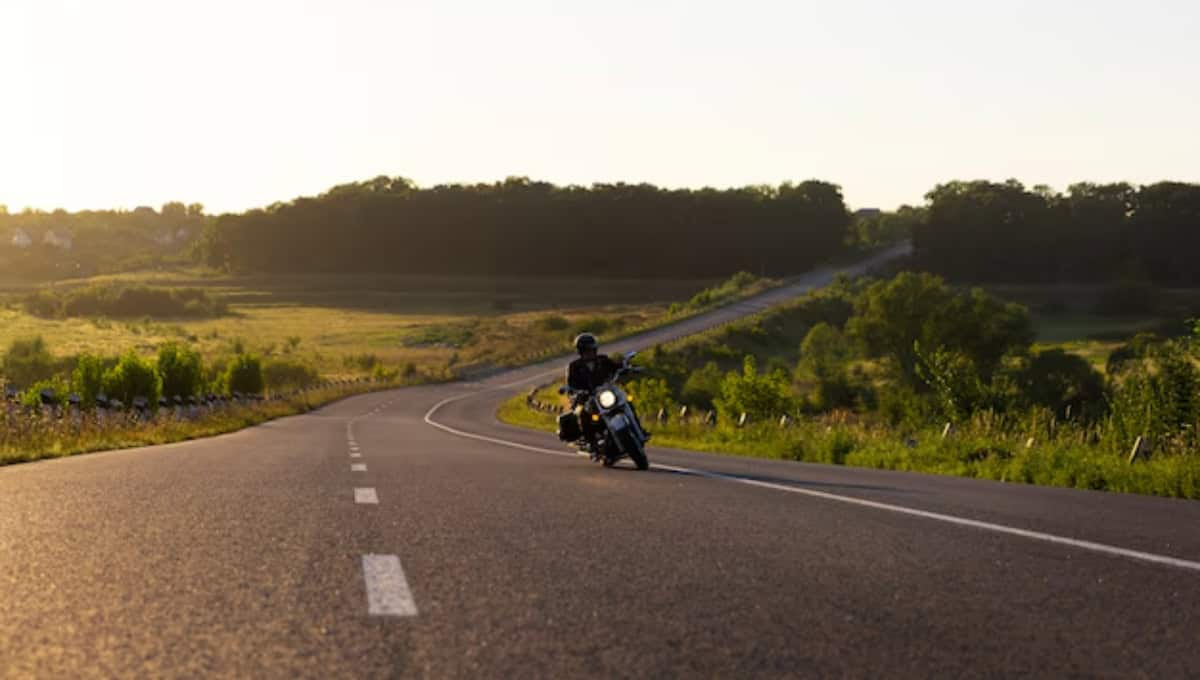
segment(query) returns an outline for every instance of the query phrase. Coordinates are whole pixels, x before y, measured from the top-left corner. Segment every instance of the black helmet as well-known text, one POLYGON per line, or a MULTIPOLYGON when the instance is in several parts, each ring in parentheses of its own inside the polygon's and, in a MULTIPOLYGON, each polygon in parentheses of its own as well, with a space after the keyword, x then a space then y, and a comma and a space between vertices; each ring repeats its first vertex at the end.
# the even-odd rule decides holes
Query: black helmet
POLYGON ((588 332, 585 332, 578 335, 575 339, 574 343, 577 351, 581 354, 588 350, 596 350, 598 347, 598 340, 594 335, 588 332))

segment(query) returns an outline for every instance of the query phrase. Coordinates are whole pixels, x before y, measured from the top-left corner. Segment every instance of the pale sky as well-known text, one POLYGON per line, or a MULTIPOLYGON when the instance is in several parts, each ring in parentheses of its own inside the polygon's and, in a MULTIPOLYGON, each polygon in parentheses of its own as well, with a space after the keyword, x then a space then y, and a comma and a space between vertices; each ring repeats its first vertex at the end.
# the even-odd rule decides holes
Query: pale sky
POLYGON ((819 178, 841 184, 852 208, 917 203, 934 184, 953 178, 1017 179, 1062 188, 1076 180, 1200 180, 1200 3, 1194 0, 987 2, 972 0, 730 2, 342 1, 2 0, 0 10, 0 205, 67 209, 154 206, 170 200, 205 203, 210 212, 241 210, 381 174, 407 176, 423 186, 446 182, 492 181, 519 174, 562 184, 641 180, 669 187, 730 186, 819 178))

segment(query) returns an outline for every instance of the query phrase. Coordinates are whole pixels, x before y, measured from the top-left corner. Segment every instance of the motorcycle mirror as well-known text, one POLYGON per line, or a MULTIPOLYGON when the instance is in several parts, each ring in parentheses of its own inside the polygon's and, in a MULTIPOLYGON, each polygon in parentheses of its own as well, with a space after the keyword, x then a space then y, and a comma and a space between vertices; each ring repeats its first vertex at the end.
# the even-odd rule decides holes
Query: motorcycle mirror
POLYGON ((558 393, 561 395, 565 395, 569 389, 565 386, 560 386, 558 389, 558 393))
POLYGON ((639 352, 635 351, 630 352, 626 354, 626 359, 627 361, 631 360, 637 356, 639 352))

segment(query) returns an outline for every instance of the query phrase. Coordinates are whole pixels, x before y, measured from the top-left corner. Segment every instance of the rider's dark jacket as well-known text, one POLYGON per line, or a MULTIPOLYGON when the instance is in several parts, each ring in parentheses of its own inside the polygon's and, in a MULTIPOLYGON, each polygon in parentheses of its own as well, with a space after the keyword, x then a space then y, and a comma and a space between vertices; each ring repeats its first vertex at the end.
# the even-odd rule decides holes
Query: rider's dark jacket
POLYGON ((594 359, 589 360, 581 357, 571 362, 567 370, 567 385, 571 390, 592 392, 601 385, 609 381, 615 375, 619 368, 618 364, 608 357, 603 355, 599 355, 594 359))

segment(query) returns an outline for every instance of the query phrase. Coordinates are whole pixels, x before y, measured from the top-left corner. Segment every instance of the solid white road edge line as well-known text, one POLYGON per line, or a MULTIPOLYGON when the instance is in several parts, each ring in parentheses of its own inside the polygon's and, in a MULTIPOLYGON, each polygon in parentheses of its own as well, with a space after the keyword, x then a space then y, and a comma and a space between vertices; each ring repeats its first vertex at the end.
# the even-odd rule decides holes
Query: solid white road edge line
MULTIPOLYGON (((1099 553, 1200 572, 1200 562, 1193 561, 1062 536, 901 506, 746 478, 733 475, 653 463, 652 468, 700 476, 855 505, 978 529, 1087 550, 1099 553)), ((449 434, 508 447, 540 453, 577 458, 573 453, 537 447, 463 431, 434 421, 431 417, 445 405, 480 393, 476 392, 449 397, 435 404, 425 415, 424 422, 449 434)), ((546 376, 542 374, 513 384, 494 388, 488 391, 505 389, 546 376)))
POLYGON ((368 614, 374 616, 414 616, 418 613, 416 605, 399 560, 398 556, 368 554, 362 556, 362 562, 368 605, 368 614))
POLYGON ((354 494, 355 502, 361 504, 378 504, 378 496, 375 488, 369 487, 364 488, 354 488, 354 494))

